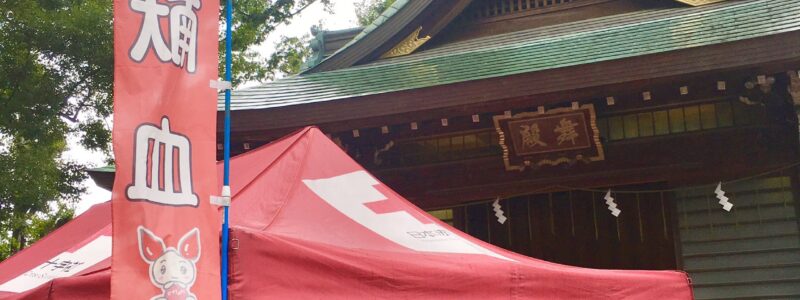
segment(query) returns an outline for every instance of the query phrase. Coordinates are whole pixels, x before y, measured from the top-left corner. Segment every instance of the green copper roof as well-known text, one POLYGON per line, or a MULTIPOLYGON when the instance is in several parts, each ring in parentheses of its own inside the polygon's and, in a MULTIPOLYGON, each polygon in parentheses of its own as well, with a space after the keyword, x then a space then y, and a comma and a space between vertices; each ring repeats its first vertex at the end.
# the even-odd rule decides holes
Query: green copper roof
POLYGON ((93 172, 115 172, 115 165, 108 165, 106 166, 89 169, 88 171, 93 172))
POLYGON ((800 30, 800 0, 742 0, 697 7, 686 7, 643 11, 509 33, 454 43, 406 56, 381 60, 374 63, 337 70, 290 77, 249 89, 233 91, 232 110, 261 109, 304 104, 428 87, 593 63, 717 44, 800 30))

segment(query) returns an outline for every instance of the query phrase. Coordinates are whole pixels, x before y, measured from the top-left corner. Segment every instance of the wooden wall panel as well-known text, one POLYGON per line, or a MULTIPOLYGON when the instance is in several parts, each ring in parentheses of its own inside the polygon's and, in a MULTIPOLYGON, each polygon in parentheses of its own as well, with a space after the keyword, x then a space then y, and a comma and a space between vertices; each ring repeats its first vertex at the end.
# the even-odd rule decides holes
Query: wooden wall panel
POLYGON ((529 196, 522 196, 508 200, 507 223, 510 227, 510 246, 509 250, 519 253, 531 253, 531 225, 529 215, 529 196))
POLYGON ((548 195, 544 194, 534 195, 529 197, 529 218, 531 225, 531 241, 530 239, 531 250, 529 256, 546 260, 550 260, 554 258, 554 254, 557 250, 552 242, 552 238, 555 234, 555 230, 553 222, 555 216, 550 213, 552 211, 548 195))
POLYGON ((598 264, 595 260, 599 257, 593 250, 600 248, 596 245, 598 241, 595 238, 595 234, 594 217, 592 203, 592 193, 577 191, 570 191, 569 203, 571 208, 570 212, 570 221, 573 225, 573 235, 572 239, 574 248, 578 249, 577 262, 578 265, 591 266, 598 264))
POLYGON ((466 215, 465 217, 466 221, 465 232, 473 236, 486 242, 490 242, 489 230, 488 225, 489 220, 488 213, 489 209, 487 204, 476 204, 476 205, 465 206, 466 215))
MULTIPOLYGON (((672 225, 673 207, 669 195, 663 194, 655 193, 629 194, 613 194, 616 201, 623 213, 617 218, 613 217, 608 210, 601 192, 568 191, 517 197, 501 201, 508 218, 506 224, 499 224, 489 203, 466 206, 467 232, 483 240, 489 239, 492 244, 529 256, 553 262, 570 265, 597 268, 626 269, 677 269, 672 225)), ((653 184, 640 187, 653 189, 653 184)))
POLYGON ((800 220, 796 212, 797 205, 793 183, 795 169, 789 169, 785 176, 765 177, 722 186, 734 207, 730 212, 722 210, 713 194, 709 196, 705 188, 688 189, 679 193, 677 206, 684 268, 693 280, 694 296, 699 299, 800 299, 800 231, 798 227, 800 220))

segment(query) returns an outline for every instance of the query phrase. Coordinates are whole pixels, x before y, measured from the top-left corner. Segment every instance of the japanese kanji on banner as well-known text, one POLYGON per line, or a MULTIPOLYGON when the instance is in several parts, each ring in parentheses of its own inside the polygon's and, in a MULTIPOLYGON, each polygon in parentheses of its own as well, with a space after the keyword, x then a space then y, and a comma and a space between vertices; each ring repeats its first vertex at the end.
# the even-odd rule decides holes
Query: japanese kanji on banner
POLYGON ((200 0, 114 0, 114 45, 115 61, 113 141, 117 172, 112 197, 113 241, 111 299, 215 299, 220 297, 219 270, 219 216, 217 208, 209 204, 209 196, 217 189, 215 159, 216 90, 209 87, 209 81, 217 79, 217 39, 219 2, 204 2, 200 0))

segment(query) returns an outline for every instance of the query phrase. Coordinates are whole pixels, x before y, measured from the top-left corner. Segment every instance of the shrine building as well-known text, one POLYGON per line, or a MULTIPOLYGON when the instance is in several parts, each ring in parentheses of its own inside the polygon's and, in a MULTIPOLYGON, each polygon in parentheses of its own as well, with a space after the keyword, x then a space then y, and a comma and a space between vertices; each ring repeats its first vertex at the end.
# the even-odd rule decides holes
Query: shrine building
MULTIPOLYGON (((800 0, 398 0, 369 26, 346 30, 313 32, 313 55, 302 74, 232 92, 232 154, 242 154, 308 125, 315 125, 388 186, 447 223, 491 244, 537 258, 567 265, 613 269, 684 270, 690 275, 696 299, 800 299, 800 219, 798 215, 800 148, 796 104, 800 104, 800 0)), ((219 112, 219 154, 221 158, 223 112, 219 112)))

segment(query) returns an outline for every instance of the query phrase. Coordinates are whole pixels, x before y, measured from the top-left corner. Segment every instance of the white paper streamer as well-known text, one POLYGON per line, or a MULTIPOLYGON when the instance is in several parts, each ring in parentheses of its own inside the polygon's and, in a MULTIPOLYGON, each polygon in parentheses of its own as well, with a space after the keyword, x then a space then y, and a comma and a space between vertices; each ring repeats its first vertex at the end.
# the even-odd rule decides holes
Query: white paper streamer
POLYGON ((503 211, 501 206, 499 203, 499 198, 498 198, 493 202, 492 207, 493 205, 493 210, 495 213, 496 218, 497 216, 497 221, 502 224, 504 224, 507 219, 504 215, 504 211, 503 211))
POLYGON ((731 210, 734 205, 730 202, 729 203, 729 198, 725 196, 725 191, 722 190, 721 185, 721 181, 717 186, 715 190, 716 197, 721 201, 717 202, 722 205, 724 210, 729 211, 731 210))
POLYGON ((615 217, 618 217, 621 212, 621 210, 617 208, 617 204, 614 202, 614 198, 611 195, 611 190, 608 190, 608 191, 604 197, 608 206, 608 208, 615 217))

